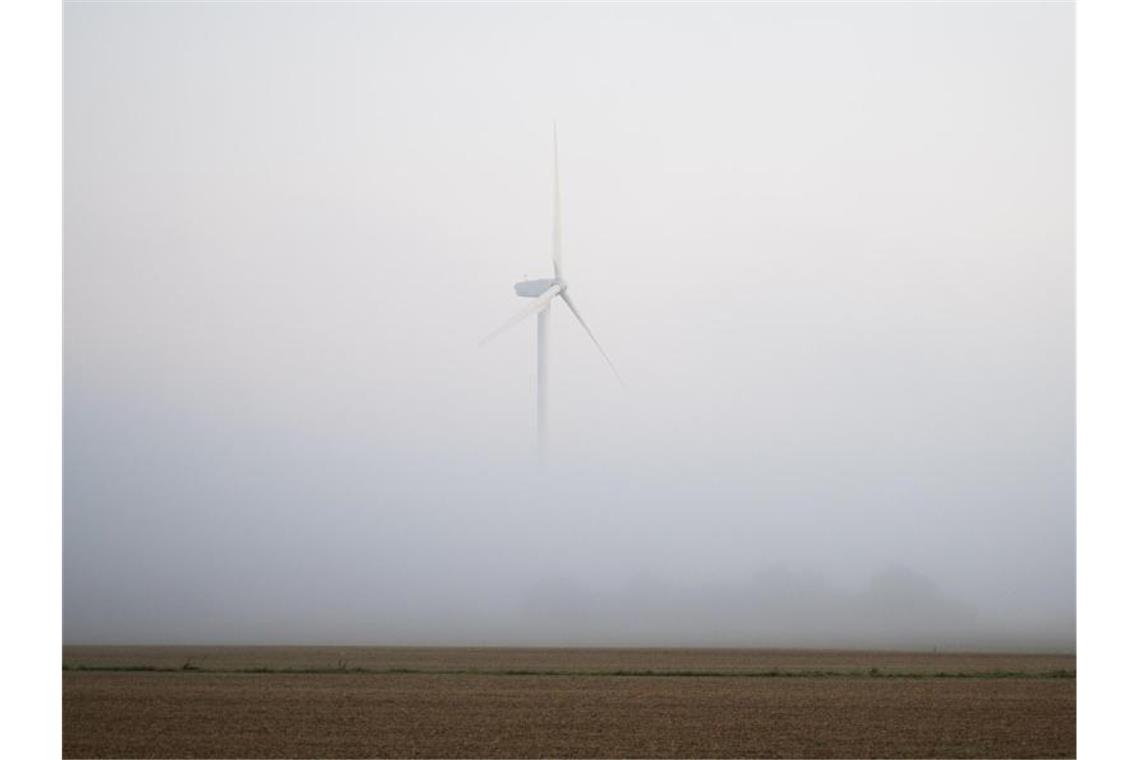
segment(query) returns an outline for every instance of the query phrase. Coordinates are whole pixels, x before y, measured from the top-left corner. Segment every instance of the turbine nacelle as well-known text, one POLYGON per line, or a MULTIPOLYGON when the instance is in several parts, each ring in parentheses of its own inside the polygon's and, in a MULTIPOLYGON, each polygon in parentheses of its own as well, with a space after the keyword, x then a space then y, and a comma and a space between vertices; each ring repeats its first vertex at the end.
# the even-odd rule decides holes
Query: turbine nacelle
POLYGON ((515 292, 519 297, 536 298, 542 296, 552 287, 559 287, 559 291, 564 292, 567 288, 567 284, 560 278, 546 278, 531 280, 525 280, 514 285, 515 292))

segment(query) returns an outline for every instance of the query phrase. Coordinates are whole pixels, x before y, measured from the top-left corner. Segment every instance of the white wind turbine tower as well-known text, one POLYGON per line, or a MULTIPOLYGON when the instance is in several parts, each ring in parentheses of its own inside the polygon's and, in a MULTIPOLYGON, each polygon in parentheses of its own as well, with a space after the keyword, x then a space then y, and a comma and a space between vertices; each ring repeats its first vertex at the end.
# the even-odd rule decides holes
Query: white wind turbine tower
POLYGON ((551 302, 558 296, 564 301, 600 352, 620 383, 621 378, 613 364, 575 306, 568 293, 568 285, 562 274, 562 219, 561 198, 558 163, 557 129, 555 124, 554 133, 554 188, 552 250, 554 277, 522 281, 514 285, 517 296, 533 299, 532 303, 516 314, 500 327, 481 341, 481 346, 519 322, 533 314, 537 314, 537 438, 540 451, 545 449, 547 425, 547 390, 548 378, 547 365, 549 312, 551 302))

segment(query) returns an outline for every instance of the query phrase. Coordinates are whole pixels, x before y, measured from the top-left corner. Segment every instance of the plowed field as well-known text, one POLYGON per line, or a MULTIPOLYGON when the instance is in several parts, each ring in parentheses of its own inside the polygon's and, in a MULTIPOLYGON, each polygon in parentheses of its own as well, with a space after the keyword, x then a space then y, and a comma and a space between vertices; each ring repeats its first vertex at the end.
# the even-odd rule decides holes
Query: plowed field
POLYGON ((1042 656, 716 650, 400 649, 297 648, 64 648, 64 757, 1075 757, 1075 659, 1070 656, 1042 656))

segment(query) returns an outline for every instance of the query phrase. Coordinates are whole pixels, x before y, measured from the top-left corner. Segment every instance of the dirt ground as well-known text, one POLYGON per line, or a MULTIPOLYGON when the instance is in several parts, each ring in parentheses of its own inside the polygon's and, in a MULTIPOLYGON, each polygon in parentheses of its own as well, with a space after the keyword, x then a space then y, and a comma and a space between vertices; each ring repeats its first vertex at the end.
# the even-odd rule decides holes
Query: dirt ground
POLYGON ((1075 670, 1075 656, 1055 654, 932 653, 876 651, 701 648, 489 648, 395 647, 226 647, 66 646, 63 650, 64 665, 180 667, 186 663, 208 670, 226 670, 256 668, 284 669, 331 668, 342 662, 349 668, 437 670, 456 669, 491 670, 507 668, 516 669, 585 671, 624 670, 864 670, 875 667, 885 672, 954 672, 1009 671, 1036 673, 1057 670, 1075 670))
POLYGON ((181 667, 189 660, 204 670, 186 672, 68 671, 63 672, 63 757, 912 757, 1075 757, 1076 679, 1034 675, 1076 668, 1073 656, 959 655, 847 652, 786 652, 751 650, 568 650, 276 648, 66 648, 64 665, 110 667, 181 667), (873 668, 914 674, 1004 672, 1005 677, 745 677, 751 669, 847 670, 873 668), (321 668, 340 663, 372 669, 464 670, 456 674, 404 673, 210 673, 245 668, 321 668), (716 676, 590 675, 608 670, 715 670, 716 676), (504 675, 507 670, 550 670, 571 675, 504 675))

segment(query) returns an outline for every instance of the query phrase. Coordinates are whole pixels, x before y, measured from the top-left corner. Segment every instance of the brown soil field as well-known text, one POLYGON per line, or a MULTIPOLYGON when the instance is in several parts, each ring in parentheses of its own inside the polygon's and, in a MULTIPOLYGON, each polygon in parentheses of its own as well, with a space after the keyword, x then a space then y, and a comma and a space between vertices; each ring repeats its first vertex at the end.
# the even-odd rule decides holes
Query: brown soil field
POLYGON ((1075 658, 1070 655, 1005 655, 690 649, 657 650, 338 648, 155 648, 65 647, 63 682, 63 757, 756 757, 1075 757, 1076 724, 1075 658), (237 672, 254 667, 278 672, 237 672), (286 668, 319 672, 285 673, 286 668))
POLYGON ((1075 656, 1068 654, 923 653, 879 651, 680 648, 670 649, 602 648, 492 648, 255 646, 251 647, 228 647, 64 646, 63 664, 108 667, 142 667, 179 668, 188 663, 203 670, 268 669, 329 669, 345 663, 348 668, 435 670, 483 670, 522 669, 588 672, 614 670, 713 670, 717 671, 816 670, 856 671, 877 668, 884 672, 989 672, 996 671, 1038 673, 1060 670, 1075 671, 1075 656))

